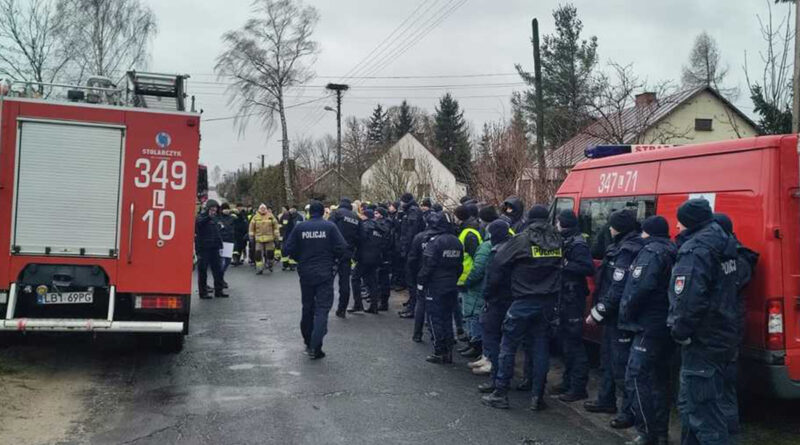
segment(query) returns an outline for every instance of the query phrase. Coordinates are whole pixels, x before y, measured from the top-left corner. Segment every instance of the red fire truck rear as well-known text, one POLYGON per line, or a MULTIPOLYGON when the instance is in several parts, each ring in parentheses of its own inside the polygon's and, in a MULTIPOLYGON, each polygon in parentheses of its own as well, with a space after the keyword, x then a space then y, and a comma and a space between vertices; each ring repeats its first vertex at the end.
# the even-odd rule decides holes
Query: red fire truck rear
MULTIPOLYGON (((611 211, 626 208, 635 209, 640 219, 655 214, 663 215, 670 223, 673 236, 677 234, 677 207, 689 198, 701 197, 707 199, 716 211, 728 214, 734 222, 736 235, 742 243, 761 254, 754 278, 746 290, 746 338, 741 348, 740 365, 748 390, 779 398, 800 398, 800 205, 800 185, 797 135, 760 137, 677 147, 658 147, 642 150, 629 146, 606 146, 587 149, 587 155, 600 158, 579 163, 569 174, 557 194, 555 209, 574 209, 579 216, 580 228, 592 241, 606 222, 611 211)), ((599 337, 599 332, 586 326, 585 335, 596 341, 599 337)))
POLYGON ((29 84, 4 89, 0 99, 0 316, 0 331, 66 331, 155 333, 162 348, 180 351, 189 324, 193 239, 199 148, 199 115, 185 110, 185 76, 130 72, 125 87, 118 88, 105 79, 92 79, 87 87, 29 84), (60 87, 69 88, 66 94, 55 93, 60 87))

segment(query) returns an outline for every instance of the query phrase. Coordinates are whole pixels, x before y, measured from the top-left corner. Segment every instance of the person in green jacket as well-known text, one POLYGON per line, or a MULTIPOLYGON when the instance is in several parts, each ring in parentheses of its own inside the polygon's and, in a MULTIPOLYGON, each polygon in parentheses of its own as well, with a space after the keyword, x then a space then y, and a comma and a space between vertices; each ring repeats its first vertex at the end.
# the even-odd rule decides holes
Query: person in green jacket
MULTIPOLYGON (((487 368, 481 371, 474 371, 481 374, 489 372, 488 363, 482 355, 482 346, 483 334, 479 318, 484 305, 484 297, 485 275, 492 246, 491 242, 487 240, 479 245, 475 253, 471 269, 464 282, 465 291, 463 295, 462 308, 463 319, 469 322, 470 339, 469 344, 472 350, 480 352, 476 361, 470 363, 470 367, 477 369, 487 368)), ((472 355, 472 351, 468 350, 461 354, 468 357, 472 355)))

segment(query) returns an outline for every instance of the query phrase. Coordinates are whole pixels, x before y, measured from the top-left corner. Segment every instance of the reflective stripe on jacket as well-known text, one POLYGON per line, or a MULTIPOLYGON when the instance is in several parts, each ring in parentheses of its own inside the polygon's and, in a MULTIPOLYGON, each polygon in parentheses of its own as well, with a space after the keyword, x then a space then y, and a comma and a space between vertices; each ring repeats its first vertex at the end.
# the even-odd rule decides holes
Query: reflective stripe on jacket
MULTIPOLYGON (((458 286, 464 285, 465 282, 472 268, 474 260, 472 256, 465 250, 462 265, 463 263, 463 269, 458 281, 458 286)), ((464 247, 468 235, 472 234, 477 238, 479 246, 483 242, 482 238, 478 230, 471 228, 466 228, 460 232, 458 239, 464 247)))

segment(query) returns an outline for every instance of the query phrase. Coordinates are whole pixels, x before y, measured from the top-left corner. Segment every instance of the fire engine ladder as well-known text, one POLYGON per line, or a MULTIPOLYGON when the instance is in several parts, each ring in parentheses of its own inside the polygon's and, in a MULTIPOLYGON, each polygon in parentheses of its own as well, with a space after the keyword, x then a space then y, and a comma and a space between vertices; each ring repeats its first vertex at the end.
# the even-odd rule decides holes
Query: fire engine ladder
POLYGON ((151 73, 130 71, 127 75, 129 90, 133 95, 132 104, 136 107, 168 111, 186 111, 186 81, 190 76, 182 75, 151 73))
POLYGON ((116 294, 116 286, 111 286, 109 292, 109 299, 107 319, 64 319, 14 318, 18 291, 18 286, 15 281, 10 287, 5 318, 0 325, 0 330, 7 331, 30 331, 71 332, 77 331, 90 332, 128 332, 151 333, 182 333, 184 327, 182 322, 134 321, 114 321, 113 316, 115 308, 116 294))

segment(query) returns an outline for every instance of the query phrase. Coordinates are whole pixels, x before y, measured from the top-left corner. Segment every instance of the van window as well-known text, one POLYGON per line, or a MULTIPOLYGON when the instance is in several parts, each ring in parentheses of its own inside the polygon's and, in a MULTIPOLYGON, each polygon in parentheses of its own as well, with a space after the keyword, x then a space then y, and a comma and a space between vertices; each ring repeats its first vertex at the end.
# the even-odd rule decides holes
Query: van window
POLYGON ((655 214, 655 203, 656 201, 654 196, 638 196, 634 197, 620 197, 588 199, 582 200, 580 204, 579 225, 581 232, 588 235, 590 245, 592 245, 599 231, 607 224, 610 214, 614 211, 624 209, 631 209, 637 212, 637 218, 640 222, 644 219, 655 214))
POLYGON ((549 217, 551 224, 555 225, 557 215, 563 210, 575 210, 574 205, 574 199, 567 197, 559 197, 551 204, 549 217))

